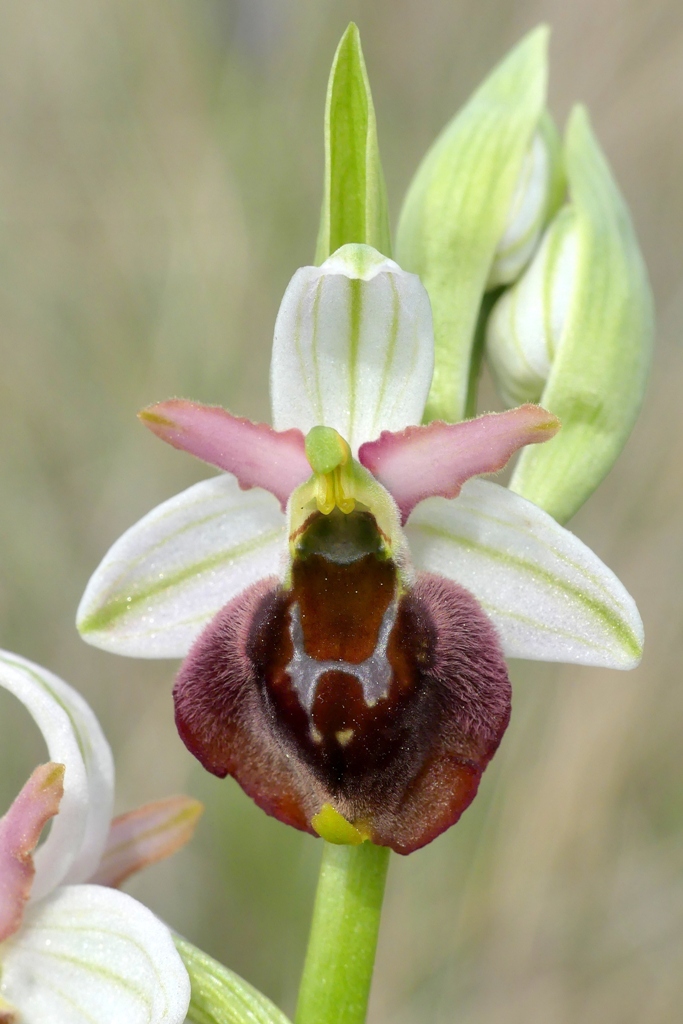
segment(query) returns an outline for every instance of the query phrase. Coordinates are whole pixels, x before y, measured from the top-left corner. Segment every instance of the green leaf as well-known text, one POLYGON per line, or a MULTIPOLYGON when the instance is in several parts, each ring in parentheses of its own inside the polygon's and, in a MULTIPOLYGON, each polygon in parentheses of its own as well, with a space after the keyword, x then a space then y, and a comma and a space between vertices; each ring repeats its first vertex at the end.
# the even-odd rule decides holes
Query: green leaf
POLYGON ((654 323, 652 295, 630 217, 608 165, 591 130, 586 110, 577 106, 569 119, 565 143, 565 164, 578 235, 577 277, 569 313, 540 403, 560 418, 564 427, 543 451, 522 453, 511 483, 511 488, 549 512, 561 523, 571 518, 609 471, 624 445, 640 409, 650 365, 654 323))
POLYGON ((544 110, 547 73, 547 29, 541 26, 528 35, 495 69, 445 129, 423 159, 406 196, 399 223, 397 239, 398 260, 403 267, 420 275, 430 297, 434 317, 436 365, 425 421, 437 418, 455 422, 463 417, 467 397, 471 353, 479 312, 496 247, 503 233, 522 165, 544 110))
POLYGON ((191 985, 191 997, 187 1017, 191 1024, 290 1024, 289 1019, 266 997, 230 970, 176 934, 174 942, 189 974, 191 985))
POLYGON ((385 184, 380 160, 374 108, 357 25, 351 23, 342 37, 335 55, 329 79, 325 115, 325 188, 316 253, 316 264, 320 264, 339 248, 348 243, 364 243, 372 246, 386 256, 391 256, 391 248, 385 184))

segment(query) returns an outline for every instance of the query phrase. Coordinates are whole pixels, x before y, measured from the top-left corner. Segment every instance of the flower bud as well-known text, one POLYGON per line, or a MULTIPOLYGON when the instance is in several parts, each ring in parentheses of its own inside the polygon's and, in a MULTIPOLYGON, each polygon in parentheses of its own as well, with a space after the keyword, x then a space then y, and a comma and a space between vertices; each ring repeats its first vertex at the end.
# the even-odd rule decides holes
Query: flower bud
POLYGON ((576 217, 572 209, 566 206, 557 216, 546 232, 531 265, 516 286, 505 292, 494 307, 487 325, 486 346, 487 358, 501 396, 507 406, 511 407, 527 402, 539 403, 565 326, 576 277, 577 237, 576 217))
POLYGON ((407 193, 398 226, 397 251, 401 266, 420 275, 430 297, 434 319, 436 354, 435 371, 425 419, 460 420, 466 409, 472 349, 483 296, 490 286, 510 279, 526 261, 546 218, 548 196, 556 179, 548 143, 551 137, 544 117, 547 71, 547 28, 535 29, 501 62, 443 132, 422 161, 407 193))
POLYGON ((564 178, 561 165, 561 145, 555 125, 549 115, 545 113, 527 151, 508 213, 506 225, 496 248, 487 283, 487 289, 512 284, 520 275, 532 256, 545 227, 561 202, 564 188, 564 178))
POLYGON ((564 522, 573 515, 609 471, 628 437, 642 401, 649 366, 653 327, 652 299, 647 276, 628 212, 581 107, 575 109, 568 124, 564 153, 571 203, 557 214, 527 272, 495 305, 487 327, 487 355, 502 396, 510 406, 522 401, 538 401, 561 420, 563 429, 542 451, 522 453, 510 487, 564 522))

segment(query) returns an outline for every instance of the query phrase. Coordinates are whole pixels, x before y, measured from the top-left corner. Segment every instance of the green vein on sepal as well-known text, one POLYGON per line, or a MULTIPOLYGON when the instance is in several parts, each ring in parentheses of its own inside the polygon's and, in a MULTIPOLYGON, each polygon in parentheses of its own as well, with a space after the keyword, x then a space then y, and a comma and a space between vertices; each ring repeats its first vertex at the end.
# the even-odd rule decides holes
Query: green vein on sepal
MULTIPOLYGON (((573 598, 597 619, 603 622, 608 633, 616 638, 624 650, 635 659, 642 657, 642 643, 621 615, 606 603, 589 595, 578 586, 563 580, 549 570, 518 556, 510 554, 467 537, 436 526, 421 523, 413 525, 413 530, 420 531, 426 535, 446 540, 463 548, 480 554, 495 562, 521 571, 565 593, 569 598, 573 598)), ((586 638, 577 636, 583 643, 586 638)))
POLYGON ((191 996, 187 1019, 192 1024, 291 1024, 288 1018, 265 996, 233 972, 178 935, 174 935, 174 942, 189 974, 191 986, 191 996))
POLYGON ((351 23, 341 39, 334 58, 328 85, 325 116, 325 185, 315 262, 320 264, 341 246, 348 243, 366 243, 387 256, 391 256, 391 247, 385 183, 380 158, 374 108, 357 25, 351 23))
POLYGON ((106 630, 117 620, 151 599, 203 573, 217 568, 269 544, 284 536, 283 529, 276 529, 263 534, 255 539, 243 542, 227 550, 214 554, 171 573, 165 573, 162 579, 157 578, 145 585, 135 584, 126 592, 113 597, 100 607, 79 621, 78 626, 79 632, 86 634, 106 630))
MULTIPOLYGON (((30 950, 32 956, 58 961, 78 968, 128 992, 151 1012, 153 1001, 145 984, 125 976, 115 969, 93 961, 84 955, 78 956, 50 948, 49 941, 42 948, 22 943, 21 936, 14 940, 16 945, 30 950)), ((113 939, 126 942, 138 951, 145 953, 144 947, 124 933, 118 932, 108 928, 96 928, 90 925, 81 927, 70 924, 59 926, 53 923, 42 927, 33 921, 29 927, 33 933, 45 932, 49 934, 63 932, 68 934, 81 933, 88 936, 90 942, 98 935, 98 942, 109 942, 113 939)), ((146 954, 149 965, 158 977, 156 966, 150 955, 146 954)))
MULTIPOLYGON (((571 569, 582 574, 585 580, 610 597, 610 592, 603 580, 584 566, 574 561, 564 553, 559 550, 537 533, 534 537, 534 542, 550 553, 552 557, 562 562, 571 569)), ((485 512, 478 508, 467 506, 463 503, 462 507, 467 507, 469 512, 479 520, 493 524, 498 527, 503 527, 509 530, 513 530, 522 538, 528 538, 528 528, 524 529, 519 525, 499 516, 485 512)))

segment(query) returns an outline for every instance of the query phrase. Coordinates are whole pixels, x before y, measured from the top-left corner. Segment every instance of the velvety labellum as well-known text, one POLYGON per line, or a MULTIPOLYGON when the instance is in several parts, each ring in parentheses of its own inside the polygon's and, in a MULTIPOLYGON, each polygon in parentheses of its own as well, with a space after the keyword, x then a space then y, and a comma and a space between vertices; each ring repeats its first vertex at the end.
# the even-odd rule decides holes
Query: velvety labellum
POLYGON ((222 609, 195 644, 179 674, 174 693, 179 734, 205 767, 221 777, 231 773, 260 806, 281 820, 311 832, 311 820, 327 804, 376 842, 406 854, 425 844, 454 822, 474 797, 482 772, 498 746, 508 720, 510 695, 506 668, 495 631, 473 597, 460 586, 432 574, 420 573, 409 591, 402 584, 397 565, 388 555, 372 514, 359 509, 347 515, 336 509, 328 515, 313 511, 300 534, 286 585, 272 579, 254 585, 222 609))

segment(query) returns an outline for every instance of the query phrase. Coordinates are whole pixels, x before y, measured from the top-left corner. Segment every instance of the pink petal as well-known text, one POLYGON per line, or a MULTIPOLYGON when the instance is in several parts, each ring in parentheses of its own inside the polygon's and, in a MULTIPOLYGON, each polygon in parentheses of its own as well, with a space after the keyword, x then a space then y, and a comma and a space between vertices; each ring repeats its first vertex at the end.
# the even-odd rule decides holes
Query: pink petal
POLYGON ((45 825, 58 811, 63 794, 64 765, 51 762, 35 769, 8 811, 0 821, 0 942, 15 932, 21 924, 24 906, 30 894, 35 871, 32 855, 45 825))
POLYGON ((512 455, 522 446, 546 441, 553 437, 561 425, 559 420, 539 406, 528 404, 506 412, 481 416, 473 420, 452 424, 435 421, 426 426, 411 426, 399 433, 383 432, 377 440, 365 443, 359 448, 359 460, 393 496, 401 512, 404 524, 412 510, 420 501, 431 496, 456 497, 465 481, 475 475, 495 472, 503 468, 512 455))
POLYGON ((139 417, 152 432, 171 445, 235 475, 243 489, 262 487, 275 495, 284 508, 292 491, 311 476, 311 468, 306 458, 304 434, 296 428, 279 432, 267 425, 254 423, 246 419, 233 416, 221 407, 203 405, 180 399, 172 399, 141 410, 139 417))
POLYGON ((106 848, 99 866, 90 882, 113 887, 119 886, 127 877, 148 865, 166 858, 178 850, 192 838, 197 822, 204 809, 200 802, 184 796, 175 796, 147 804, 115 818, 112 823, 106 848))

